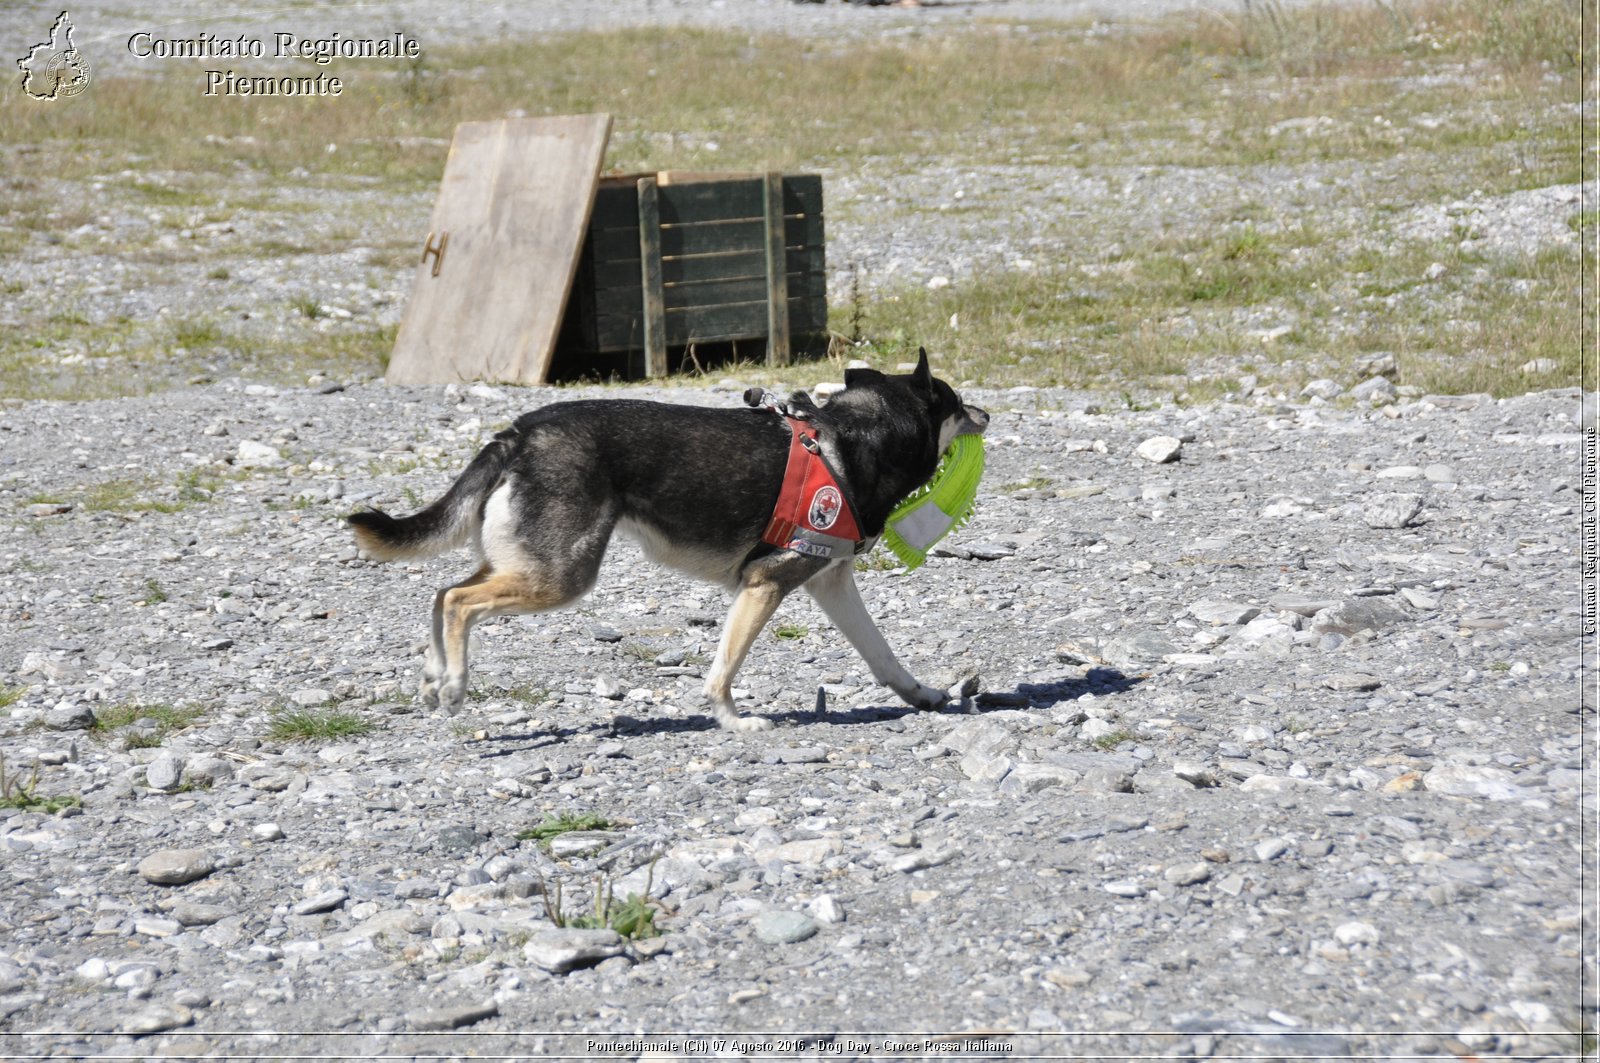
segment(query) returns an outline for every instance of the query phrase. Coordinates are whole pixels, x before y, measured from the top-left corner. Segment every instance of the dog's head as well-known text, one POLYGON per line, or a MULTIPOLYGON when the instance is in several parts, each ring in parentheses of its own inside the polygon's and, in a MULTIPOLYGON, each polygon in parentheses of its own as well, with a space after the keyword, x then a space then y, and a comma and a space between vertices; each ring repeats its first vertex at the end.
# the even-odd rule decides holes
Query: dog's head
POLYGON ((847 369, 845 376, 846 387, 867 389, 883 385, 904 387, 925 408, 929 423, 937 429, 936 453, 942 453, 956 436, 967 434, 983 434, 989 422, 989 414, 981 408, 964 403, 957 392, 947 383, 932 375, 925 349, 919 348, 919 358, 915 369, 909 374, 889 376, 872 369, 847 369))

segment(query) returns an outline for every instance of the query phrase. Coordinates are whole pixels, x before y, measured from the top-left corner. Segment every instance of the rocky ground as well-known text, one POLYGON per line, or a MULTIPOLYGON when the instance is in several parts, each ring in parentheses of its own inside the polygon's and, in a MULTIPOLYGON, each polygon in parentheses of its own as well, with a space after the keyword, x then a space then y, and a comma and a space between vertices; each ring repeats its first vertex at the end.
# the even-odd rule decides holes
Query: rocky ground
MULTIPOLYGON (((936 714, 899 707, 803 595, 787 602, 740 675, 740 704, 780 724, 761 736, 721 733, 697 691, 727 605, 723 594, 650 567, 620 540, 595 591, 575 611, 488 623, 475 633, 473 694, 459 717, 429 712, 412 699, 432 592, 469 571, 466 555, 385 567, 358 560, 341 517, 366 502, 404 511, 438 493, 489 435, 528 407, 619 389, 401 388, 337 375, 283 388, 238 379, 221 363, 212 382, 97 403, 0 402, 0 1057, 761 1057, 1577 1058, 1593 1049, 1594 938, 1592 704, 1574 559, 1586 414, 1576 390, 1497 400, 1394 389, 1381 358, 1357 375, 1286 392, 1240 378, 1220 401, 1147 409, 1110 396, 1026 388, 968 394, 994 414, 977 516, 914 574, 872 560, 858 578, 887 638, 922 679, 980 691, 936 714), (597 887, 649 897, 656 937, 555 927, 592 909, 597 887), (541 844, 521 835, 551 816, 585 814, 610 826, 541 844), (325 726, 342 718, 371 729, 339 737, 325 726)), ((270 203, 209 229, 174 207, 133 210, 118 188, 35 178, 85 220, 57 243, 33 237, 16 259, 48 278, 7 296, 0 323, 27 330, 68 309, 90 320, 247 312, 267 330, 294 326, 293 295, 314 299, 329 332, 396 321, 410 269, 328 235, 368 215, 374 247, 424 224, 432 198, 319 184, 258 190, 270 203), (291 214, 310 202, 306 255, 264 256, 291 214), (128 246, 165 255, 152 270, 128 246)), ((1069 198, 1096 231, 1193 222, 1255 197, 1284 212, 1380 177, 1319 169, 1234 175, 1136 168, 1090 180, 1048 167, 914 172, 829 173, 831 285, 921 283, 1035 255, 1038 212, 1069 198), (1027 189, 1005 225, 922 212, 934 188, 1027 189)), ((984 17, 1078 17, 1100 9, 1074 0, 949 3, 915 11, 753 1, 488 5, 470 22, 439 5, 390 5, 425 42, 640 21, 696 20, 789 32, 901 32, 984 17)), ((1572 242, 1578 187, 1562 187, 1420 207, 1395 223, 1407 237, 1454 235, 1510 254, 1572 242)), ((184 12, 147 3, 74 7, 76 19, 136 29, 184 12)), ((627 388, 628 395, 728 407, 759 375, 711 387, 627 388)), ((58 352, 91 375, 119 366, 87 348, 58 352)), ((28 3, 16 18, 45 30, 58 9, 28 3)), ((1175 6, 1146 0, 1103 7, 1127 18, 1175 6)))
MULTIPOLYGON (((806 599, 789 601, 739 677, 742 703, 780 723, 762 736, 717 731, 697 689, 725 605, 720 594, 650 568, 623 542, 580 609, 479 628, 468 712, 454 718, 425 711, 411 697, 431 591, 467 570, 464 555, 387 568, 358 560, 340 516, 362 502, 403 508, 438 491, 484 439, 522 409, 576 393, 528 389, 402 389, 358 381, 280 390, 240 382, 95 404, 11 403, 4 408, 5 583, 0 593, 0 670, 10 699, 0 736, 11 793, 82 796, 81 808, 8 812, 0 823, 0 1051, 54 1055, 424 1055, 602 1051, 555 1032, 814 1031, 841 1035, 823 1054, 883 1057, 845 1043, 873 1031, 965 1031, 1020 1052, 1349 1058, 1388 1053, 1566 1058, 1578 1050, 1580 956, 1595 954, 1580 888, 1580 823, 1596 809, 1582 776, 1578 587, 1572 577, 1580 403, 1574 391, 1503 400, 1396 394, 1248 395, 1196 408, 1132 411, 1076 394, 1028 389, 972 395, 995 414, 978 515, 914 574, 872 563, 859 578, 886 635, 917 673, 944 684, 981 674, 981 693, 938 714, 899 708, 806 599), (633 941, 552 926, 547 897, 579 914, 599 883, 652 897, 661 936, 633 941), (374 726, 366 735, 296 741, 272 735, 276 719, 336 709, 374 726), (615 826, 545 850, 516 836, 552 814, 595 813, 615 826), (1158 436, 1178 455, 1159 465, 1139 449, 1158 436)), ((672 399, 728 406, 744 381, 672 399)))

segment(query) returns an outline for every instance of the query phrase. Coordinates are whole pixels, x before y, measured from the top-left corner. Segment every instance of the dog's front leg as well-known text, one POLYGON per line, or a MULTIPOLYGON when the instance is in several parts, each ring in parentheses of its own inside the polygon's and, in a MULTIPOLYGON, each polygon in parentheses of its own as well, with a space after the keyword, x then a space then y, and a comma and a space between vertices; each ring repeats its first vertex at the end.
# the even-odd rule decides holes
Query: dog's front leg
POLYGON ((724 729, 745 732, 769 729, 774 725, 770 719, 737 715, 732 696, 732 682, 756 637, 772 616, 785 594, 784 588, 768 580, 747 580, 737 593, 706 680, 704 688, 718 722, 724 729))
POLYGON ((841 631, 867 664, 875 680, 891 689, 908 704, 921 709, 936 709, 950 700, 945 691, 922 684, 900 664, 865 607, 855 583, 851 558, 830 566, 806 584, 806 588, 831 622, 841 631))

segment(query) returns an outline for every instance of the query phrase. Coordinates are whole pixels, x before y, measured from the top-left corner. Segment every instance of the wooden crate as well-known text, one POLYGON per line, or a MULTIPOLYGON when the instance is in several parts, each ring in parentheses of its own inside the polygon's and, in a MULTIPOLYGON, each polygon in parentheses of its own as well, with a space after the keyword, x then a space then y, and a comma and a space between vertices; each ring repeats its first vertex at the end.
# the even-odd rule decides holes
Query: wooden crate
POLYGON ((657 174, 604 178, 599 182, 551 371, 560 377, 612 372, 628 377, 663 376, 694 346, 765 340, 767 364, 786 365, 792 356, 825 350, 827 326, 824 216, 820 175, 657 174))

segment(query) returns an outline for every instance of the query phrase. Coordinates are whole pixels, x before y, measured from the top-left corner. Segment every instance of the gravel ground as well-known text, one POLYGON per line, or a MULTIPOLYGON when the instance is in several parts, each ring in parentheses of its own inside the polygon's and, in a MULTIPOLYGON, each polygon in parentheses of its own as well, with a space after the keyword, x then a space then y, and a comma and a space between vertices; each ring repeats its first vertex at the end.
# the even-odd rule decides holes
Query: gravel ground
MULTIPOLYGON (((1576 1058, 1576 1029, 1593 1026, 1594 905, 1580 878, 1595 857, 1580 604, 1572 563, 1581 434, 1579 393, 1449 397, 1342 379, 1286 395, 1246 383, 1216 403, 1145 410, 1105 396, 1024 388, 967 395, 992 411, 988 469, 975 520, 916 574, 872 566, 859 579, 886 636, 920 678, 950 686, 980 674, 980 693, 935 714, 899 707, 806 599, 790 600, 741 673, 741 706, 779 721, 763 736, 719 732, 697 690, 727 604, 722 594, 650 567, 620 539, 596 589, 577 610, 481 626, 466 713, 433 715, 412 699, 432 591, 467 571, 465 556, 384 567, 359 561, 340 515, 365 502, 403 510, 439 491, 493 431, 532 406, 616 389, 399 388, 320 376, 288 389, 228 377, 112 402, 0 404, 0 697, 6 794, 81 795, 65 812, 0 810, 0 1056, 421 1058, 569 1054, 632 1059, 1054 1056, 1576 1058), (569 915, 589 907, 598 881, 655 898, 661 936, 627 942, 550 923, 556 887, 569 915), (373 731, 300 742, 272 736, 283 712, 351 712, 373 731), (516 836, 550 814, 590 812, 614 826, 544 848, 516 836), (1138 451, 1160 437, 1175 459, 1158 463, 1138 451)), ((90 319, 246 308, 260 328, 284 329, 288 296, 308 291, 334 310, 319 329, 395 321, 410 271, 373 267, 367 247, 265 259, 252 249, 304 201, 311 238, 366 211, 373 243, 424 225, 432 196, 369 198, 307 178, 307 186, 262 190, 276 205, 207 232, 131 210, 103 188, 59 188, 92 219, 62 245, 31 245, 21 258, 58 278, 9 296, 0 321, 23 328, 67 304, 90 319), (160 270, 143 269, 114 246, 147 241, 169 254, 160 270)), ((1070 197, 1093 226, 1196 224, 1246 198, 1286 211, 1359 200, 1366 175, 1318 171, 1066 173, 1043 165, 972 170, 972 196, 1029 190, 1002 226, 957 211, 903 224, 951 174, 890 170, 828 175, 834 281, 855 261, 871 284, 946 275, 1041 255, 1028 214, 1070 197)), ((1003 0, 909 11, 755 1, 719 4, 488 5, 470 22, 438 5, 385 5, 424 42, 597 25, 698 20, 793 32, 894 32, 988 15, 1141 17, 1176 4, 1003 0)), ((1454 234, 1512 254, 1569 240, 1576 187, 1439 203, 1397 221, 1412 236, 1454 234)), ((73 7, 78 24, 141 28, 194 10, 146 3, 73 7)), ((626 393, 729 406, 752 380, 626 393)), ((303 31, 362 28, 309 5, 293 13, 303 31)), ((59 9, 28 3, 7 24, 46 27, 59 9)))
MULTIPOLYGON (((468 713, 432 716, 411 698, 430 593, 465 570, 465 557, 388 568, 358 561, 339 515, 364 501, 399 507, 438 491, 486 437, 520 410, 572 392, 329 384, 285 391, 228 381, 208 388, 92 404, 12 403, 3 410, 7 578, 0 596, 0 674, 27 688, 0 723, 0 747, 12 776, 39 763, 35 793, 83 795, 72 815, 13 812, 0 824, 1 1051, 73 1054, 432 1053, 438 1026, 467 1026, 449 1052, 535 1052, 515 1031, 999 1031, 1014 1051, 1342 1057, 1397 1052, 1551 1057, 1574 1050, 1581 949, 1595 955, 1579 892, 1579 823, 1596 809, 1580 778, 1578 599, 1570 568, 1579 431, 1575 391, 1503 400, 1402 395, 1388 406, 1244 396, 1195 409, 1101 410, 1081 394, 1025 389, 974 395, 996 415, 977 517, 919 572, 862 572, 868 603, 913 670, 942 684, 981 674, 983 693, 940 714, 897 707, 807 601, 788 602, 778 618, 806 634, 763 638, 741 674, 742 702, 781 723, 764 737, 719 732, 696 690, 725 605, 719 594, 651 568, 623 542, 581 609, 481 627, 468 713), (651 889, 665 936, 627 946, 551 929, 539 891, 561 883, 569 910, 582 910, 602 872, 620 895, 651 889), (269 735, 274 711, 335 705, 377 725, 364 737, 291 743, 269 735), (515 836, 551 812, 594 812, 623 825, 554 856, 515 836), (1176 461, 1155 465, 1135 448, 1162 435, 1182 443, 1176 461), (200 710, 188 725, 165 732, 152 705, 200 710)), ((678 401, 736 404, 726 390, 669 392, 678 401)))

